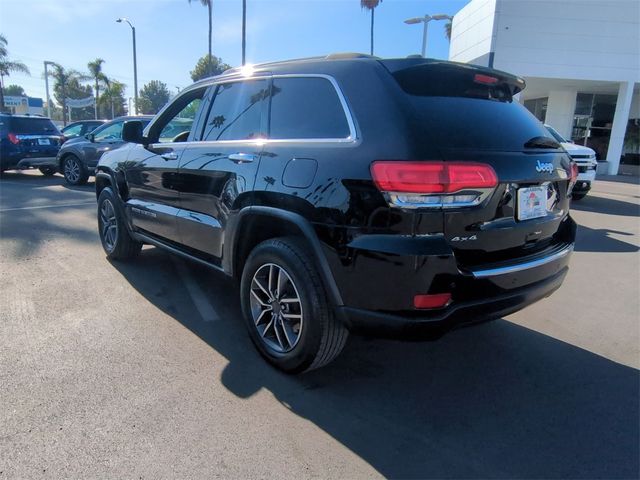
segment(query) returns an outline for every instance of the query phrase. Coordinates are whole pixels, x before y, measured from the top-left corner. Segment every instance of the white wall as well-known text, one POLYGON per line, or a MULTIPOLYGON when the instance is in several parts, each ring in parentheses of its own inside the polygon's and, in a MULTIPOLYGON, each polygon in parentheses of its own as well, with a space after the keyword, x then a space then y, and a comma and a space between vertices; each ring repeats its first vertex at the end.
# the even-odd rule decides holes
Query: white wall
POLYGON ((640 0, 573 0, 569 1, 529 0, 499 0, 496 18, 495 59, 494 67, 512 72, 522 76, 531 76, 593 80, 631 80, 640 81, 640 0))
POLYGON ((640 0, 473 0, 454 16, 450 54, 450 60, 469 62, 495 51, 494 67, 522 76, 610 81, 640 80, 640 0))
POLYGON ((489 54, 491 52, 494 32, 494 15, 496 8, 496 0, 473 0, 455 15, 452 24, 452 35, 450 46, 449 59, 458 62, 481 64, 487 66, 489 54))

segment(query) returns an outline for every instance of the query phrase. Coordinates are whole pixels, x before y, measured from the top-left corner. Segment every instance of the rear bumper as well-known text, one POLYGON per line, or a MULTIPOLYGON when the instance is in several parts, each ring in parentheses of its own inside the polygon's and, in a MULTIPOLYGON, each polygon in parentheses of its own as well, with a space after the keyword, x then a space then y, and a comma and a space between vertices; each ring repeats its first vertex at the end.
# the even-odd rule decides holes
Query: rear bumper
POLYGON ((564 265, 559 271, 552 276, 526 286, 514 289, 504 294, 478 300, 455 303, 446 308, 415 316, 345 307, 339 308, 339 312, 347 326, 353 332, 382 337, 418 340, 438 338, 446 332, 456 328, 499 318, 511 314, 551 295, 560 287, 568 271, 568 267, 564 265))
POLYGON ((567 272, 575 238, 576 226, 571 217, 566 217, 555 236, 555 243, 542 250, 523 257, 513 258, 499 262, 464 266, 457 261, 455 254, 442 238, 421 238, 377 235, 363 236, 361 241, 354 240, 350 244, 358 249, 346 250, 339 265, 331 255, 327 256, 344 303, 337 305, 338 313, 350 330, 377 335, 419 338, 424 334, 437 336, 443 332, 459 325, 497 318, 517 311, 553 293, 561 284, 567 272), (452 299, 448 306, 438 309, 415 309, 412 303, 416 294, 450 293, 452 299))

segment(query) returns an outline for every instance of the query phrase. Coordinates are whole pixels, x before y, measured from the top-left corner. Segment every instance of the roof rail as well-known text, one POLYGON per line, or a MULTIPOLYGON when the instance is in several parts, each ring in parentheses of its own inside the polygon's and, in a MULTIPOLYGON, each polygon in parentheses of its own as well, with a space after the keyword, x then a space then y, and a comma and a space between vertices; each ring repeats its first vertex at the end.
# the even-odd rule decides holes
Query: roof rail
POLYGON ((381 58, 376 56, 362 53, 354 52, 339 52, 337 53, 332 53, 324 57, 325 59, 329 60, 344 59, 348 59, 367 58, 376 59, 381 58))
MULTIPOLYGON (((271 61, 255 64, 254 67, 262 67, 287 63, 311 61, 331 60, 350 59, 366 58, 377 59, 381 58, 367 54, 354 52, 339 52, 337 53, 333 53, 322 56, 317 56, 271 61)), ((240 66, 230 68, 224 71, 221 75, 226 75, 240 72, 244 68, 240 66)))

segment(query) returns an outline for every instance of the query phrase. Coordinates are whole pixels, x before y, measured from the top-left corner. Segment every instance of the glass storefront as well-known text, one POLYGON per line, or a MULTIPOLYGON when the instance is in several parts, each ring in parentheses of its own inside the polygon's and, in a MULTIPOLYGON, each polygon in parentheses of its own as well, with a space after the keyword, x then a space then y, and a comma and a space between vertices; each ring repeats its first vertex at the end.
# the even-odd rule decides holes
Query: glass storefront
POLYGON ((596 156, 598 160, 604 160, 606 157, 615 111, 617 96, 613 95, 577 93, 576 104, 572 133, 572 141, 578 144, 587 146, 596 151, 596 156))

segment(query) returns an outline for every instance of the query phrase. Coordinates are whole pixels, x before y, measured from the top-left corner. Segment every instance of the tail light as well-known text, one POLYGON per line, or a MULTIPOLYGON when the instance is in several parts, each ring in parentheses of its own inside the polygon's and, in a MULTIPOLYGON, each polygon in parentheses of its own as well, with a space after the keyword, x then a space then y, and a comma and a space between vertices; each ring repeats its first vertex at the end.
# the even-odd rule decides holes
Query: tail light
POLYGON ((16 134, 12 133, 8 133, 7 137, 12 144, 16 145, 20 143, 20 139, 18 138, 16 134))
POLYGON ((372 177, 378 189, 386 195, 391 205, 406 208, 439 207, 456 207, 478 205, 498 183, 497 175, 490 165, 470 162, 400 161, 374 161, 371 167, 372 177))

